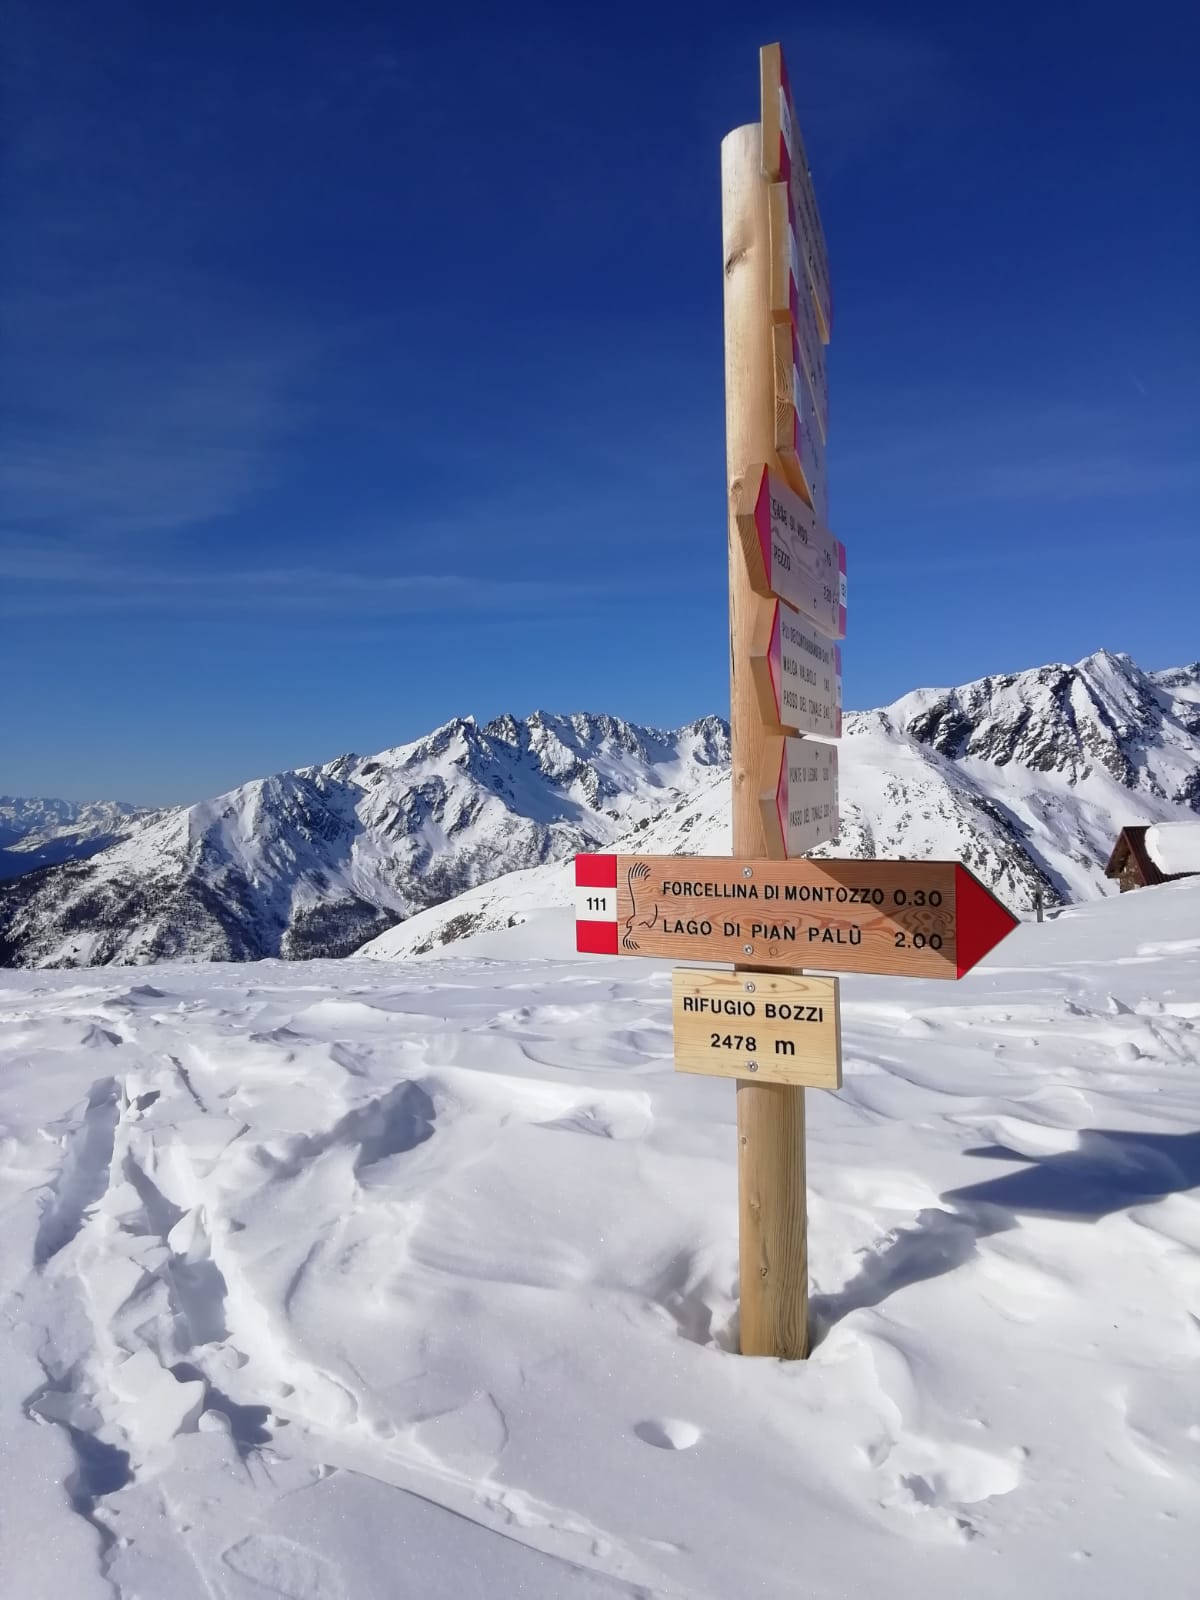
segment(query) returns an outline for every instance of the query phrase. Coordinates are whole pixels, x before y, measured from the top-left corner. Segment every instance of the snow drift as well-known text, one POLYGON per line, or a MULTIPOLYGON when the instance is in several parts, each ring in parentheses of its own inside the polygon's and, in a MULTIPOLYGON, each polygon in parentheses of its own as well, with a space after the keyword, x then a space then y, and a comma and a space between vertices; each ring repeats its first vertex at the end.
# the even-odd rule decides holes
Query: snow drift
POLYGON ((962 983, 844 979, 845 1088, 809 1094, 810 1258, 818 1345, 803 1365, 738 1358, 734 1086, 672 1072, 668 967, 650 962, 566 958, 552 921, 492 935, 484 958, 220 965, 0 975, 0 1317, 0 1572, 11 1595, 190 1600, 501 1600, 658 1600, 838 1600, 847 1596, 1186 1600, 1196 1587, 1200 1446, 1195 1380, 1200 1349, 1200 884, 1182 882, 1068 910, 1051 923, 1024 925, 962 983))

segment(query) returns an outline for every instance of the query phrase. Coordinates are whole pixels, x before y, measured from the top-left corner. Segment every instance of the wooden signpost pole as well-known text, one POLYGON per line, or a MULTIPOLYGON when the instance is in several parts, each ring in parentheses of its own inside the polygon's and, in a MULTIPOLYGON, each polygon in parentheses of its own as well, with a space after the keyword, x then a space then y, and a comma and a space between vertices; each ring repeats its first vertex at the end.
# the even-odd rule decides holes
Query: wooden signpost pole
POLYGON ((825 243, 781 50, 772 44, 760 51, 761 123, 740 127, 723 139, 721 155, 724 292, 731 688, 732 856, 722 857, 582 854, 576 857, 576 949, 586 954, 733 963, 735 971, 676 971, 672 991, 675 1069, 737 1080, 741 1353, 799 1359, 809 1354, 804 1088, 837 1090, 842 1082, 839 980, 797 967, 804 959, 821 971, 961 979, 1017 922, 967 869, 953 861, 815 860, 809 853, 838 833, 838 740, 842 731, 841 649, 846 630, 846 550, 828 529, 824 452, 829 419, 823 344, 830 334, 832 301, 825 243))
MULTIPOLYGON (((748 579, 738 521, 748 468, 774 457, 775 441, 769 192, 763 178, 761 128, 755 123, 735 129, 723 140, 721 153, 723 244, 731 677, 732 849, 735 856, 763 859, 771 855, 758 796, 767 735, 760 714, 752 664, 753 643, 771 603, 754 593, 748 579)), ((740 1352, 800 1359, 808 1354, 808 1311, 804 1089, 788 1085, 737 1081, 740 1266, 740 1352)))

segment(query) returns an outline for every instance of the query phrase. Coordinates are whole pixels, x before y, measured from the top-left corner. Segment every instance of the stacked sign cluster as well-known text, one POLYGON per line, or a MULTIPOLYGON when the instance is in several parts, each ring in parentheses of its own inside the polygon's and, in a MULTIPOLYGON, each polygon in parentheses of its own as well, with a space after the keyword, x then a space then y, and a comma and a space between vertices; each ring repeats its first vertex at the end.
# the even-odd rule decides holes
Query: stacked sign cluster
POLYGON ((953 862, 815 860, 808 853, 838 833, 837 741, 842 731, 841 641, 846 631, 846 556, 830 529, 824 456, 829 424, 825 356, 833 316, 824 238, 780 47, 761 51, 762 124, 734 131, 722 145, 729 476, 735 520, 753 604, 736 562, 731 566, 732 732, 735 769, 733 857, 579 855, 576 859, 576 944, 581 953, 732 963, 734 971, 691 965, 671 978, 676 1069, 738 1079, 740 1347, 746 1354, 803 1357, 808 1351, 803 1088, 839 1089, 842 1079, 838 978, 802 969, 959 978, 1008 932, 1016 921, 964 867, 953 862), (764 752, 757 818, 738 781, 759 748, 764 752), (769 458, 746 466, 740 452, 769 458), (753 695, 742 670, 748 651, 753 695))
POLYGON ((841 641, 846 631, 846 550, 828 530, 828 495, 825 462, 829 407, 824 356, 833 321, 828 258, 811 178, 780 46, 772 44, 761 51, 763 176, 769 185, 770 272, 776 460, 752 468, 738 520, 752 586, 775 602, 752 659, 763 720, 780 734, 768 741, 761 809, 772 856, 794 857, 833 837, 838 829, 836 746, 823 742, 840 738, 842 710, 841 641))

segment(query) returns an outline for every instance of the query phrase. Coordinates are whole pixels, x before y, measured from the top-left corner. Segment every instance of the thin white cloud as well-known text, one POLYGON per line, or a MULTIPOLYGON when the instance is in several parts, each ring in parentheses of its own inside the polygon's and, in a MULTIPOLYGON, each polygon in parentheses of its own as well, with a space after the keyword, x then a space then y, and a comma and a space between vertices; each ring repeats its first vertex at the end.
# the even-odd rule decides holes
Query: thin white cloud
POLYGON ((13 618, 103 612, 194 614, 253 612, 414 616, 440 609, 447 613, 542 614, 623 597, 628 589, 625 583, 576 583, 423 572, 406 574, 311 568, 216 569, 201 571, 168 570, 151 565, 82 558, 71 544, 13 540, 0 544, 0 580, 6 580, 0 599, 0 614, 13 618))
POLYGON ((169 530, 223 516, 246 505, 276 478, 285 441, 306 415, 305 384, 322 346, 318 337, 260 317, 252 321, 218 302, 212 288, 188 276, 141 275, 79 291, 0 285, 0 340, 5 352, 5 400, 9 421, 0 440, 0 496, 8 516, 25 527, 69 532, 78 539, 169 530))

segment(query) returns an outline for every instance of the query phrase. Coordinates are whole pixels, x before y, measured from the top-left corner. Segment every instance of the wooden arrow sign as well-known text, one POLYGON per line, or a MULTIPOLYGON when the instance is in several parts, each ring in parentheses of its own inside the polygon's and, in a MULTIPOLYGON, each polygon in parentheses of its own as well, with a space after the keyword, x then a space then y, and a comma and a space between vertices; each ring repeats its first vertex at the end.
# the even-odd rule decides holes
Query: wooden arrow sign
POLYGON ((828 438, 829 406, 825 357, 809 282, 798 259, 795 229, 787 187, 780 184, 770 187, 771 308, 774 321, 790 326, 796 342, 796 361, 803 375, 816 410, 822 441, 828 438))
POLYGON ((609 854, 575 857, 577 949, 590 954, 631 955, 703 962, 750 962, 759 967, 954 979, 964 975, 1017 925, 1017 921, 966 868, 955 862, 797 859, 792 861, 671 856, 618 856, 609 854))
POLYGON ((763 723, 768 729, 813 734, 830 740, 840 737, 842 729, 842 675, 840 646, 829 640, 791 608, 778 601, 760 610, 751 647, 750 661, 763 723))
POLYGON ((800 357, 794 331, 789 323, 776 323, 772 330, 775 414, 775 447, 789 484, 802 495, 813 509, 820 526, 828 525, 828 494, 824 442, 816 420, 816 411, 808 384, 800 370, 800 357))
POLYGON ((807 158, 794 109, 786 65, 779 44, 771 44, 760 51, 762 166, 765 177, 787 185, 795 215, 801 255, 822 328, 823 339, 828 342, 832 326, 832 305, 828 257, 807 158))
POLYGON ((836 836, 839 827, 838 806, 838 750, 832 745, 799 738, 779 737, 766 739, 763 758, 763 780, 759 794, 765 833, 772 856, 793 859, 807 853, 836 836))
POLYGON ((736 519, 751 585, 758 594, 777 596, 810 618, 826 636, 840 639, 846 634, 846 549, 818 519, 810 506, 765 466, 756 465, 747 469, 736 519))

